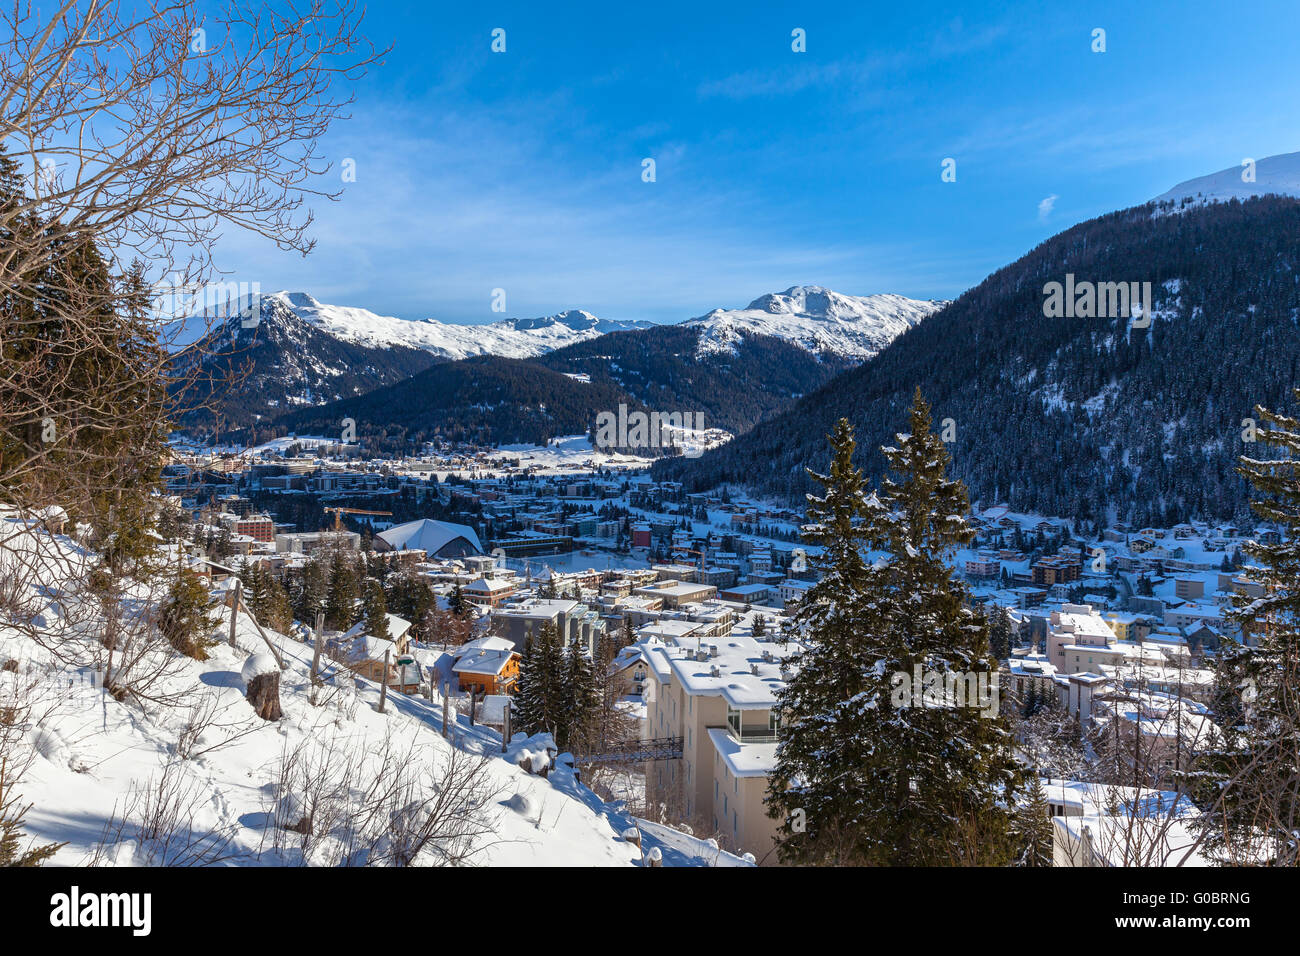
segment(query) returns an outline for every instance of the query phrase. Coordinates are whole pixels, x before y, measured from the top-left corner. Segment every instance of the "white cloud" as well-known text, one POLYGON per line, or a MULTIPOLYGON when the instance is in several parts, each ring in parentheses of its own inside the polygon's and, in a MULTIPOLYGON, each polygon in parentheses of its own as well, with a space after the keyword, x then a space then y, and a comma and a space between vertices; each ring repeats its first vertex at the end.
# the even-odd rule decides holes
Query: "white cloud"
POLYGON ((1038 216, 1040 221, 1046 221, 1049 217, 1053 210, 1055 202, 1059 197, 1055 193, 1041 200, 1038 204, 1038 216))

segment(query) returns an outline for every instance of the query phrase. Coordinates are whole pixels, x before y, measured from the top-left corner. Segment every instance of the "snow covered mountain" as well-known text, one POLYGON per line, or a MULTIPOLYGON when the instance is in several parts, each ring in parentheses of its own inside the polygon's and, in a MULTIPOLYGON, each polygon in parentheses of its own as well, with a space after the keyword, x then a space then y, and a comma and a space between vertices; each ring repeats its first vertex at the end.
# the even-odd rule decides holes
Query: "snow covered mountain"
POLYGON ((730 351, 739 332, 748 331, 783 339, 814 353, 832 353, 842 357, 862 361, 874 356, 898 336, 948 303, 937 300, 917 300, 894 294, 850 296, 817 286, 795 286, 783 292, 761 296, 743 309, 715 309, 705 315, 688 320, 684 324, 703 328, 701 351, 730 351))
MULTIPOLYGON (((1250 521, 1249 487, 1237 472, 1241 424, 1256 404, 1287 409, 1300 350, 1295 328, 1299 308, 1300 204, 1294 198, 1274 196, 1229 203, 1192 203, 1176 215, 1154 215, 1148 204, 1098 217, 1058 234, 996 272, 872 359, 838 376, 719 449, 694 460, 656 462, 655 478, 684 481, 689 491, 739 485, 795 502, 816 489, 806 469, 824 470, 828 453, 825 437, 843 415, 855 426, 860 466, 873 478, 887 467, 878 447, 893 443, 918 385, 934 410, 934 420, 958 422, 959 440, 950 445, 954 471, 976 500, 1007 502, 1014 510, 1066 515, 1080 522, 1129 521, 1136 527, 1167 527, 1190 519, 1250 521), (1094 316, 1044 321, 1044 286, 1069 274, 1108 281, 1150 281, 1153 295, 1152 324, 1146 331, 1128 327, 1130 316, 1094 316)), ((1268 189, 1277 167, 1261 162, 1259 179, 1268 189)))
MULTIPOLYGON (((198 316, 185 321, 198 345, 177 358, 178 369, 189 380, 181 391, 179 422, 185 428, 222 423, 225 427, 253 425, 295 409, 351 398, 406 380, 436 363, 488 356, 509 359, 532 359, 615 332, 669 333, 672 328, 645 321, 610 321, 577 309, 541 318, 505 320, 481 326, 385 317, 365 309, 324 304, 307 293, 280 291, 259 296, 256 307, 246 298, 221 311, 234 317, 217 321, 198 316)), ((760 297, 743 310, 717 310, 678 325, 698 334, 691 350, 696 362, 718 355, 736 356, 745 351, 744 341, 758 334, 841 364, 868 359, 945 302, 912 300, 898 295, 849 296, 810 285, 760 297)), ((802 393, 821 384, 821 374, 790 384, 786 392, 802 393)))
POLYGON ((1255 163, 1253 183, 1242 180, 1248 167, 1239 165, 1181 183, 1154 199, 1156 203, 1173 202, 1184 204, 1205 204, 1272 194, 1295 197, 1300 197, 1300 151, 1261 159, 1255 163))
POLYGON ((221 312, 235 315, 218 321, 200 315, 186 320, 190 340, 198 339, 197 345, 176 360, 179 370, 192 373, 183 391, 180 418, 182 426, 209 425, 214 410, 225 425, 246 426, 291 408, 321 404, 364 393, 408 378, 435 363, 484 355, 528 359, 614 331, 639 329, 652 323, 608 321, 578 309, 543 318, 511 319, 486 325, 459 325, 431 320, 415 321, 383 316, 364 309, 326 305, 306 293, 280 291, 258 297, 256 310, 245 297, 221 312), (257 320, 240 318, 257 312, 257 320))
POLYGON ((595 337, 607 332, 643 328, 651 322, 604 320, 586 311, 575 309, 540 318, 510 319, 483 325, 466 325, 440 322, 434 319, 410 320, 378 315, 365 309, 323 304, 307 293, 279 291, 261 297, 263 310, 281 305, 311 326, 340 340, 372 348, 403 347, 421 349, 441 358, 456 359, 485 354, 511 358, 530 358, 563 346, 595 337))

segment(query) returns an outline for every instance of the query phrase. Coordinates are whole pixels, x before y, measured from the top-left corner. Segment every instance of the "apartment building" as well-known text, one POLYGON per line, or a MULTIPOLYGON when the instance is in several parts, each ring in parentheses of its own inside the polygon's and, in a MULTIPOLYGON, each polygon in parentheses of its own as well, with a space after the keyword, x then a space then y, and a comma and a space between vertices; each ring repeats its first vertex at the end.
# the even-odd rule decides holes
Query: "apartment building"
POLYGON ((564 599, 531 599, 521 603, 494 609, 492 613, 493 624, 501 626, 504 636, 512 642, 516 649, 522 649, 528 637, 535 637, 542 626, 552 624, 558 628, 566 645, 576 643, 593 654, 600 635, 606 631, 606 623, 594 609, 582 602, 564 599))
POLYGON ((261 543, 272 543, 275 539, 275 526, 272 518, 266 514, 250 514, 243 516, 236 514, 224 513, 219 516, 220 523, 229 530, 232 535, 243 535, 261 543))
POLYGON ((1105 650, 1116 638, 1108 623, 1089 605, 1064 604, 1061 610, 1051 612, 1048 623, 1047 644, 1048 661, 1061 673, 1074 673, 1081 669, 1101 673, 1092 667, 1071 667, 1089 654, 1094 657, 1105 654, 1105 650))
POLYGON ((649 639, 642 645, 647 661, 647 717, 642 728, 645 737, 681 737, 682 760, 649 762, 646 767, 647 796, 677 805, 682 816, 712 830, 735 852, 751 852, 760 862, 773 863, 778 823, 766 815, 764 801, 769 776, 774 768, 779 715, 775 694, 786 680, 782 660, 801 648, 793 642, 787 645, 734 635, 713 640, 669 637, 669 644, 649 639))
POLYGON ((713 598, 717 593, 717 588, 711 585, 704 585, 669 579, 650 585, 636 588, 633 592, 635 596, 662 599, 665 608, 674 609, 684 604, 699 603, 713 598))
POLYGON ((465 584, 462 589, 463 596, 471 602, 478 605, 493 608, 499 607, 509 597, 515 592, 515 586, 513 582, 505 579, 490 577, 482 577, 465 584))

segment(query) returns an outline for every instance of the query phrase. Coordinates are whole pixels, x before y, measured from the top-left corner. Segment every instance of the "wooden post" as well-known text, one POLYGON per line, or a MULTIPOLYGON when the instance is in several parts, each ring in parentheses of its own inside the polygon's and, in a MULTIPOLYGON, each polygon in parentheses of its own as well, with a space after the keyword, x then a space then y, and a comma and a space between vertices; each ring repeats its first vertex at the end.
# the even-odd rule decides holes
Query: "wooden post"
POLYGON ((236 627, 237 617, 241 601, 242 581, 236 577, 231 607, 231 618, 230 622, 228 642, 230 647, 236 647, 236 627))
POLYGON ((314 652, 311 672, 312 684, 317 685, 321 684, 319 664, 322 650, 323 636, 323 622, 324 616, 323 612, 318 612, 314 632, 314 652))
POLYGON ((278 650, 272 642, 256 618, 250 610, 248 614, 259 634, 267 646, 281 671, 286 670, 286 665, 278 650))
POLYGON ((505 706, 502 739, 502 753, 506 753, 511 737, 511 712, 512 708, 509 699, 505 706))
POLYGON ((381 682, 381 700, 378 708, 380 713, 385 713, 389 670, 391 654, 391 650, 386 649, 381 682))
POLYGON ((449 697, 449 682, 444 682, 443 688, 442 711, 442 719, 441 734, 445 739, 447 736, 447 712, 449 697))
POLYGON ((469 717, 469 723, 472 728, 475 724, 475 711, 477 699, 478 687, 476 685, 471 687, 469 717))

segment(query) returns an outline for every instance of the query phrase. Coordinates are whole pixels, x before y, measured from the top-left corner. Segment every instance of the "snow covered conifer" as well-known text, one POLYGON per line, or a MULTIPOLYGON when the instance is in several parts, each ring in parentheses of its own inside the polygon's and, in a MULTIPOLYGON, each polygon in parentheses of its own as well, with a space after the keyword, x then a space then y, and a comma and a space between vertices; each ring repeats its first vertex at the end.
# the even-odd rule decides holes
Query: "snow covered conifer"
POLYGON ((354 623, 356 611, 355 607, 359 594, 359 580, 355 569, 346 559, 341 551, 335 551, 331 560, 328 591, 326 606, 326 620, 329 625, 339 630, 346 630, 354 623))
POLYGON ((1053 841, 1053 825, 1046 793, 1038 776, 1034 775, 1029 778, 1026 795, 1014 810, 1012 827, 1013 837, 1019 849, 1017 865, 1035 867, 1052 865, 1053 841))
POLYGON ((867 566, 864 559, 871 507, 863 492, 863 477, 852 461, 855 445, 852 426, 842 418, 829 438, 833 455, 828 474, 810 474, 826 490, 822 496, 809 495, 803 539, 821 549, 809 558, 821 577, 799 604, 790 630, 807 648, 792 659, 794 667, 778 701, 784 715, 777 753, 777 767, 770 779, 768 814, 782 821, 782 859, 787 862, 846 864, 865 861, 856 837, 867 821, 860 799, 859 762, 871 744, 853 701, 867 689, 867 669, 863 658, 865 626, 863 615, 867 566))
POLYGON ((1014 762, 995 687, 997 664, 990 658, 987 621, 967 604, 967 591, 945 563, 953 549, 971 540, 965 488, 947 477, 948 454, 941 440, 930 431, 930 411, 918 389, 910 414, 910 433, 897 435, 898 447, 882 448, 892 474, 882 479, 880 495, 864 493, 861 473, 851 465, 852 431, 842 420, 831 439, 833 458, 830 475, 813 477, 827 489, 824 497, 810 497, 806 540, 823 547, 823 580, 811 589, 797 612, 800 637, 809 647, 781 698, 786 712, 771 793, 771 813, 786 818, 783 859, 791 862, 896 865, 1003 864, 1011 857, 1009 805, 1022 776, 1014 762), (790 814, 798 808, 804 833, 793 828, 790 814), (864 556, 868 550, 885 555, 869 565, 864 556))
POLYGON ((1253 511, 1282 530, 1279 543, 1249 542, 1243 549, 1252 561, 1243 574, 1264 589, 1259 598, 1240 593, 1229 618, 1240 627, 1242 640, 1226 639, 1221 653, 1214 704, 1221 732, 1190 775, 1198 797, 1208 803, 1203 819, 1207 848, 1231 863, 1300 864, 1300 784, 1296 776, 1296 756, 1300 751, 1300 420, 1257 407, 1256 415, 1266 424, 1258 430, 1257 441, 1286 450, 1284 455, 1271 458, 1242 457, 1239 471, 1254 487, 1253 511))

